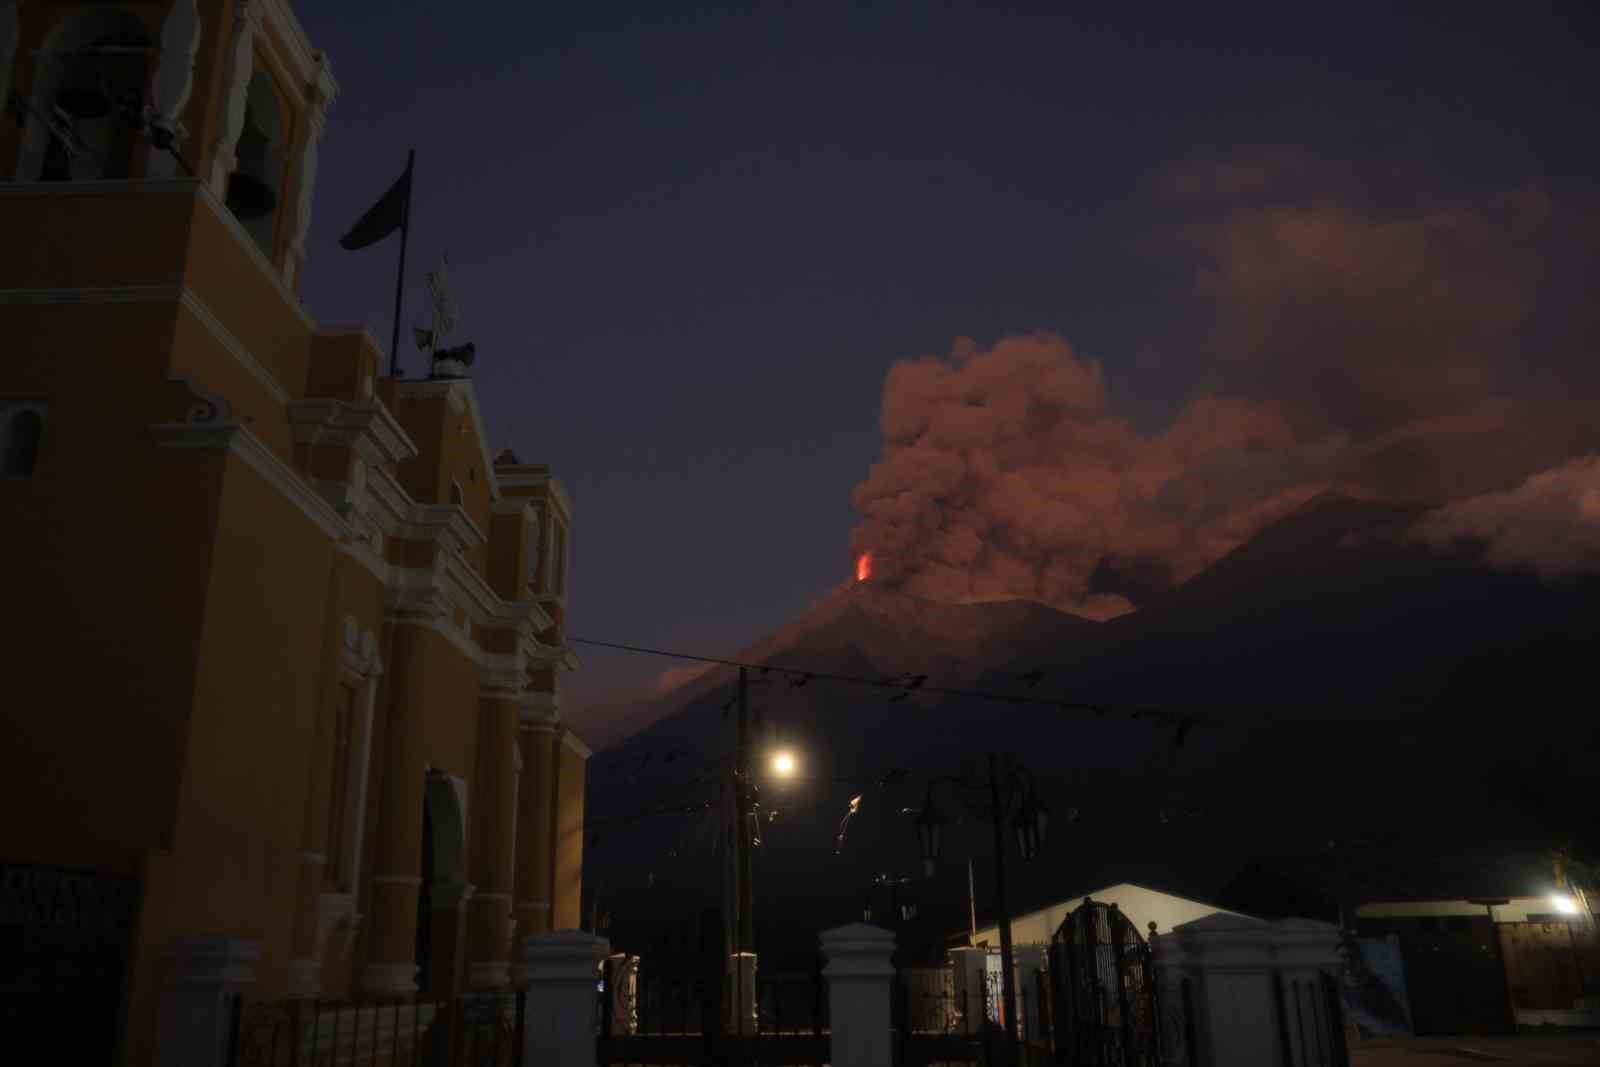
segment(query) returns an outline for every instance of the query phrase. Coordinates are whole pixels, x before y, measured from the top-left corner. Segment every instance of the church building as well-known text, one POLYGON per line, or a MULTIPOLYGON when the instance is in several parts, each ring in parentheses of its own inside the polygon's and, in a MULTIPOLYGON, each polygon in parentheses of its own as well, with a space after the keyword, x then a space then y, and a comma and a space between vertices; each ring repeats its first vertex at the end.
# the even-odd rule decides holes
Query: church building
POLYGON ((163 995, 182 966, 246 967, 255 997, 357 1000, 504 989, 516 982, 514 945, 526 936, 578 925, 586 748, 561 719, 561 676, 579 665, 563 636, 572 504, 549 468, 494 449, 466 374, 385 377, 385 354, 365 329, 319 326, 298 296, 325 113, 339 91, 327 58, 309 42, 286 0, 166 0, 127 4, 0 0, 0 90, 10 97, 0 134, 0 520, 7 589, 0 732, 0 1009, 16 1047, 48 1048, 64 1062, 146 1064, 157 1060, 163 995))

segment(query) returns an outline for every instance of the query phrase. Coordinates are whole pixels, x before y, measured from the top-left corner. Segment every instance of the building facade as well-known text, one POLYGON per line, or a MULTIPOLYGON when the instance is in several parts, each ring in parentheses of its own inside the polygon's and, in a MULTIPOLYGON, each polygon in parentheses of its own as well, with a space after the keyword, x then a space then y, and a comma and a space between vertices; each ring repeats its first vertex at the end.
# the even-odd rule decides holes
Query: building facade
MULTIPOLYGON (((326 58, 312 48, 285 0, 178 0, 122 4, 0 0, 0 85, 13 86, 10 118, 0 130, 0 436, 0 515, 11 607, 0 714, 0 792, 15 817, 0 820, 0 1013, 76 1039, 102 1011, 118 1063, 150 1063, 174 946, 198 937, 254 947, 257 997, 380 997, 508 986, 514 938, 578 925, 586 748, 560 717, 560 676, 578 665, 563 636, 571 504, 548 468, 491 452, 471 380, 384 378, 382 352, 365 330, 319 327, 298 298, 324 112, 339 92, 326 58)), ((86 1044, 81 1062, 112 1062, 86 1044)))

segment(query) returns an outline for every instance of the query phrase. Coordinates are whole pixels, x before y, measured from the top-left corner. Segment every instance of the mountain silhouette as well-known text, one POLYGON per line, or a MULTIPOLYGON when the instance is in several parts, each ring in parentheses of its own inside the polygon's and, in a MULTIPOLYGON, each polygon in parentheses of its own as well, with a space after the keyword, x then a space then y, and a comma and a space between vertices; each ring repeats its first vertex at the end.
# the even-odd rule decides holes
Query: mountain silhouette
MULTIPOLYGON (((1010 856, 1008 898, 1014 912, 1125 880, 1213 899, 1253 856, 1316 853, 1330 838, 1381 829, 1418 857, 1526 845, 1548 829, 1511 782, 1554 738, 1594 738, 1596 726, 1572 701, 1600 647, 1596 581, 1551 582, 1483 569, 1469 554, 1438 554, 1406 538, 1422 507, 1323 495, 1276 523, 1178 587, 1153 591, 1138 612, 1098 624, 1030 602, 939 605, 867 583, 850 583, 736 658, 746 662, 867 678, 927 676, 914 697, 890 703, 899 690, 750 672, 756 751, 781 743, 798 753, 803 771, 791 784, 764 783, 762 801, 779 815, 765 824, 756 866, 757 914, 809 930, 859 919, 873 874, 921 875, 911 813, 921 807, 930 778, 984 768, 990 752, 1019 758, 1054 815, 1043 854, 1027 865, 1010 856), (976 698, 964 691, 1113 706, 1112 714, 976 698), (854 795, 863 797, 837 855, 838 825, 854 795), (1181 735, 1169 716, 1196 720, 1181 735)), ((696 677, 664 699, 651 726, 593 759, 585 875, 618 922, 670 917, 716 902, 723 855, 716 852, 718 775, 732 743, 736 673, 721 667, 696 677)), ((991 911, 992 830, 975 808, 950 829, 935 878, 915 880, 920 919, 904 938, 930 940, 967 924, 967 858, 972 858, 980 922, 991 911)), ((941 785, 937 804, 953 816, 967 810, 941 785)))

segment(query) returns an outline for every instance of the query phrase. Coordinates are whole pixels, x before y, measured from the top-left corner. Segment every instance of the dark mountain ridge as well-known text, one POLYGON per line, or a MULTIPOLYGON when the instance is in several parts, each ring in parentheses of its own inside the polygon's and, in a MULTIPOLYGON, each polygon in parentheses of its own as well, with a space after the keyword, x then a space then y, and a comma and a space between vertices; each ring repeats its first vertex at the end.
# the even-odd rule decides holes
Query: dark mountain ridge
MULTIPOLYGON (((917 873, 918 854, 908 812, 920 808, 927 782, 995 751, 1022 758, 1057 817, 1045 855, 1011 873, 1014 910, 1118 882, 1142 880, 1205 899, 1253 855, 1315 853, 1328 837, 1375 829, 1402 837, 1417 854, 1526 843, 1533 829, 1503 785, 1508 768, 1554 738, 1594 729, 1594 719, 1574 719, 1572 701, 1600 647, 1595 581, 1554 583, 1483 570, 1470 557, 1435 554, 1403 536, 1422 509, 1328 496, 1285 518, 1140 611, 1099 625, 1026 602, 938 606, 866 583, 844 587, 740 659, 848 675, 928 674, 932 685, 1108 703, 1130 710, 1151 705, 1208 719, 1175 748, 1175 731, 1152 721, 953 697, 889 703, 882 689, 758 678, 751 691, 762 740, 773 729, 802 756, 803 781, 767 791, 781 815, 768 829, 757 869, 761 908, 811 928, 858 918, 865 886, 874 872, 917 873), (864 797, 840 855, 833 854, 841 816, 856 793, 864 797), (896 766, 910 773, 897 784, 874 784, 896 766), (1076 806, 1083 820, 1069 826, 1059 815, 1076 806)), ((715 799, 720 753, 730 750, 732 671, 719 669, 673 695, 679 706, 621 746, 597 756, 591 769, 590 816, 604 839, 588 849, 587 882, 613 898, 613 915, 671 914, 716 896, 715 813, 637 818, 649 797, 715 799)), ((971 818, 951 831, 939 878, 921 884, 927 930, 960 927, 966 912, 965 858, 974 857, 979 911, 988 912, 987 827, 971 818)))

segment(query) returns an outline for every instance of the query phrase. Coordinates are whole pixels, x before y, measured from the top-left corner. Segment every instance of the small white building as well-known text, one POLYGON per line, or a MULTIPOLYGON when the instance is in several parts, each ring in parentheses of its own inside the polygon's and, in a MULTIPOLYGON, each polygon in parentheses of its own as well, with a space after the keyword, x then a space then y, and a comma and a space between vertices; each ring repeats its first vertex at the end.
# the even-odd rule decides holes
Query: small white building
MULTIPOLYGON (((1148 937, 1149 923, 1154 922, 1159 933, 1168 933, 1177 925, 1213 915, 1240 915, 1222 908, 1129 883, 1122 883, 1012 918, 1013 945, 1048 945, 1063 921, 1087 899, 1117 907, 1131 921, 1143 936, 1148 937)), ((975 946, 997 947, 1000 942, 998 926, 979 927, 971 942, 975 946)))

